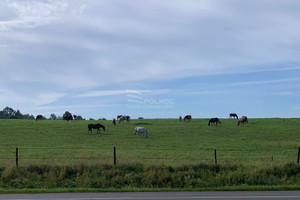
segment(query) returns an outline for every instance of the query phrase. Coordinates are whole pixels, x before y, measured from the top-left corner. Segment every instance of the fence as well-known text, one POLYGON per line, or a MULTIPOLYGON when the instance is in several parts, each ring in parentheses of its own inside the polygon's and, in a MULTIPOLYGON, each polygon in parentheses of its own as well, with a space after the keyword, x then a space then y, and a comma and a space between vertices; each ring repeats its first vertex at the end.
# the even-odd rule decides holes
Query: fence
MULTIPOLYGON (((128 155, 128 150, 123 153, 121 148, 117 158, 117 148, 113 147, 110 154, 109 152, 98 153, 101 149, 92 148, 88 149, 70 148, 27 148, 21 149, 17 147, 15 150, 15 165, 17 166, 25 160, 27 164, 36 163, 44 163, 41 161, 46 161, 46 163, 58 164, 63 162, 72 163, 76 163, 83 162, 112 164, 116 165, 118 160, 122 163, 136 162, 148 164, 185 164, 192 163, 207 162, 216 164, 236 162, 243 163, 259 161, 265 163, 266 161, 271 162, 277 161, 290 162, 296 161, 296 156, 298 165, 300 161, 300 147, 298 147, 298 155, 295 149, 291 149, 294 153, 290 155, 273 155, 253 157, 247 159, 249 155, 243 155, 243 160, 238 157, 226 157, 226 153, 224 151, 215 149, 206 149, 204 154, 208 152, 207 156, 200 157, 191 157, 185 158, 181 156, 180 157, 168 156, 167 151, 168 149, 157 149, 158 152, 142 156, 140 154, 128 155), (74 151, 74 154, 68 154, 67 151, 74 151), (80 154, 77 153, 82 151, 86 151, 84 153, 80 154), (57 154, 57 152, 64 152, 66 153, 57 154), (165 154, 161 156, 161 152, 165 152, 165 154)), ((12 154, 8 153, 6 157, 0 158, 0 161, 5 161, 12 160, 12 154)), ((231 148, 231 153, 237 150, 231 148)), ((8 149, 0 149, 4 151, 8 149)))

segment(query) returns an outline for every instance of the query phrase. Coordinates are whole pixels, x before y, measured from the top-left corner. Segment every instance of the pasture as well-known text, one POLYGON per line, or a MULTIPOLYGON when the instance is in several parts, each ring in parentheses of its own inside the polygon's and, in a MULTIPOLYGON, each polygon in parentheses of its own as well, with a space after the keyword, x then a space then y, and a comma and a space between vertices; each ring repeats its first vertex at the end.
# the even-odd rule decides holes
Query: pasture
POLYGON ((218 164, 237 164, 257 166, 284 164, 297 161, 297 154, 300 143, 300 119, 285 119, 281 118, 263 119, 250 119, 248 124, 237 126, 237 119, 220 119, 221 124, 217 126, 208 126, 208 119, 193 119, 189 122, 181 122, 177 119, 153 119, 131 120, 130 124, 122 123, 114 127, 111 120, 103 121, 79 121, 45 120, 38 121, 32 120, 0 120, 0 166, 15 165, 15 148, 19 147, 19 165, 24 166, 33 164, 62 165, 78 164, 83 163, 88 165, 113 163, 113 147, 116 147, 117 164, 141 163, 147 166, 158 165, 178 166, 189 164, 205 163, 214 164, 214 149, 216 149, 218 164), (101 130, 101 134, 97 134, 95 129, 91 135, 87 127, 89 123, 100 123, 105 126, 106 132, 101 130), (135 126, 147 127, 148 133, 148 138, 133 135, 135 126))

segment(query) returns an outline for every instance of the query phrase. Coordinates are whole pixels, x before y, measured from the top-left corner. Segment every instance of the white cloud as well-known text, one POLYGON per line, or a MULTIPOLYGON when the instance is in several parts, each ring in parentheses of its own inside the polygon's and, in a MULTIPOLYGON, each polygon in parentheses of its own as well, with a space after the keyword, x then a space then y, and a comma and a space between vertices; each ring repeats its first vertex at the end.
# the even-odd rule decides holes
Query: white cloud
POLYGON ((300 78, 285 78, 287 79, 282 79, 270 80, 254 81, 247 81, 241 82, 231 83, 228 85, 256 85, 269 84, 280 83, 291 82, 295 82, 300 81, 300 78))
POLYGON ((0 30, 8 31, 14 28, 34 28, 38 26, 49 24, 61 18, 66 12, 73 13, 70 9, 68 4, 64 1, 5 1, 7 2, 5 6, 13 11, 15 15, 10 19, 4 21, 0 21, 0 30))
POLYGON ((77 97, 93 97, 108 96, 121 95, 125 94, 134 96, 138 95, 149 94, 162 94, 167 93, 171 90, 167 89, 162 89, 158 90, 106 90, 94 91, 90 91, 90 92, 77 95, 77 97))
POLYGON ((62 97, 67 95, 64 93, 41 93, 43 94, 38 94, 37 96, 34 104, 38 106, 52 103, 60 99, 62 97))

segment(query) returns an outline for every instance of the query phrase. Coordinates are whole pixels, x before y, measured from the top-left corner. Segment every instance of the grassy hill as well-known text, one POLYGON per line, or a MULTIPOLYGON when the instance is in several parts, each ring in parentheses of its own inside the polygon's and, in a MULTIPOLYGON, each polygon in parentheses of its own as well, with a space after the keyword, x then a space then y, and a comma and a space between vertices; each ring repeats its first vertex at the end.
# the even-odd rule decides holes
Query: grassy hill
POLYGON ((132 120, 130 124, 123 123, 113 127, 111 121, 74 121, 50 120, 37 121, 31 120, 0 120, 0 162, 2 166, 13 165, 15 161, 15 148, 19 147, 19 164, 24 166, 34 164, 60 165, 81 163, 88 164, 113 164, 113 147, 117 148, 117 164, 141 163, 147 166, 164 164, 170 166, 179 166, 185 164, 195 164, 199 163, 214 164, 214 149, 216 149, 218 164, 238 164, 260 166, 268 164, 283 164, 297 161, 297 152, 300 145, 300 119, 289 119, 273 118, 271 119, 249 119, 249 123, 243 126, 237 126, 237 119, 220 119, 222 124, 218 126, 208 126, 208 119, 194 119, 190 122, 180 122, 176 119, 154 119, 132 120), (100 123, 106 126, 106 131, 101 134, 88 133, 87 128, 88 123, 100 123), (147 127, 149 134, 149 138, 134 135, 134 129, 137 125, 147 127))

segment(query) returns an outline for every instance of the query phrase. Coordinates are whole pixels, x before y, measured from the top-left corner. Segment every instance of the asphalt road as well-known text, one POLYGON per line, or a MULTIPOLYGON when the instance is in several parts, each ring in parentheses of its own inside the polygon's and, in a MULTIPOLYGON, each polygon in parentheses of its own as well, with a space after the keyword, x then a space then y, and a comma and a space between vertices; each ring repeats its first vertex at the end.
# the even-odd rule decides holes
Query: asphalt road
POLYGON ((1 194, 0 199, 11 200, 174 200, 201 200, 205 199, 212 200, 233 200, 237 199, 246 200, 273 200, 271 199, 280 200, 300 200, 300 191, 256 191, 254 192, 155 192, 115 193, 57 193, 35 194, 1 194))

